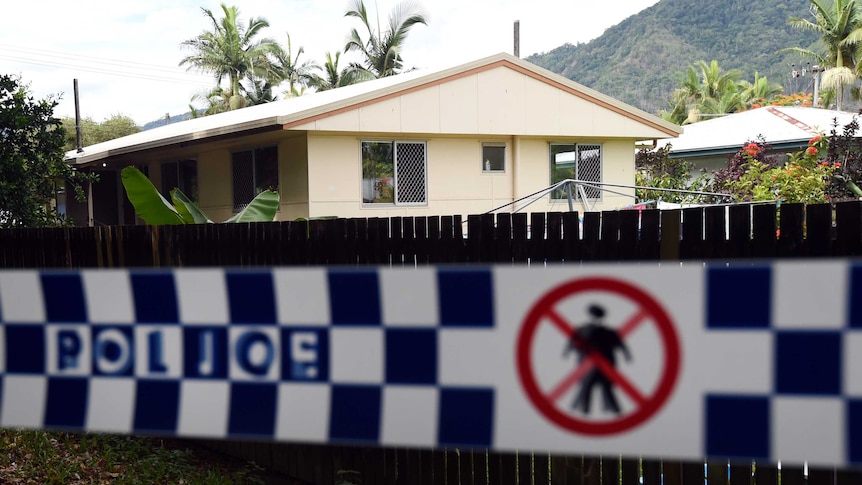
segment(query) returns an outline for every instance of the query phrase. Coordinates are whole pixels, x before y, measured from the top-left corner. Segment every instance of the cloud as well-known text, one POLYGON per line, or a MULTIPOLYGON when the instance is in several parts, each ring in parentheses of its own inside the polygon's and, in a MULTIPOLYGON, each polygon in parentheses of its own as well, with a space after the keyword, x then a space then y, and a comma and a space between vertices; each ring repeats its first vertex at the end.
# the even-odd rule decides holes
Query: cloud
MULTIPOLYGON (((118 112, 129 115, 140 124, 162 117, 166 113, 177 114, 187 111, 191 95, 213 85, 210 77, 188 72, 177 65, 185 54, 179 44, 210 27, 200 7, 209 8, 220 17, 219 1, 190 2, 183 0, 87 0, 53 3, 48 7, 33 0, 6 4, 0 22, 0 72, 20 73, 38 97, 64 92, 63 100, 55 112, 60 116, 73 116, 72 79, 79 78, 82 114, 100 120, 118 112), (25 20, 38 19, 37 25, 25 20)), ((403 55, 408 66, 436 67, 458 63, 513 49, 513 22, 520 19, 521 56, 547 51, 568 42, 585 42, 601 34, 606 28, 651 5, 658 0, 619 0, 612 8, 586 0, 437 0, 420 2, 428 15, 429 26, 417 25, 411 32, 403 55)), ((272 25, 263 34, 285 44, 289 32, 295 49, 304 46, 304 59, 322 62, 325 52, 342 50, 351 27, 364 33, 358 20, 342 16, 349 3, 345 0, 245 0, 238 4, 242 19, 263 15, 272 25)), ((378 6, 381 25, 397 2, 393 0, 366 1, 375 24, 378 6)))

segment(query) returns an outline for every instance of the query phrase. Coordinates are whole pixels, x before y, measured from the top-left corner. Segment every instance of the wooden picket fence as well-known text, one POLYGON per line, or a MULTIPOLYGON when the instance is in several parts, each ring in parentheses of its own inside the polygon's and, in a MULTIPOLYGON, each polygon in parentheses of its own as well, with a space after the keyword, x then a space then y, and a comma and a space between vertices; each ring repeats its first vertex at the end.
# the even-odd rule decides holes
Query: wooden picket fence
MULTIPOLYGON (((490 214, 466 217, 452 216, 317 220, 296 222, 170 226, 121 226, 86 228, 0 230, 0 268, 62 268, 347 265, 409 266, 441 263, 480 264, 496 263, 560 264, 593 261, 670 261, 711 259, 852 257, 862 255, 862 202, 854 201, 829 205, 776 204, 719 206, 668 211, 655 210, 576 213, 490 214)), ((304 484, 325 485, 340 483, 371 484, 530 485, 715 485, 862 485, 862 470, 809 469, 753 463, 697 462, 581 455, 551 456, 535 449, 517 453, 490 453, 486 450, 429 450, 219 441, 205 441, 208 447, 250 460, 304 484)))
POLYGON ((157 267, 327 265, 423 265, 439 263, 544 263, 596 261, 819 257, 840 257, 862 255, 862 201, 818 205, 784 204, 719 206, 668 211, 655 210, 576 213, 490 214, 467 217, 453 216, 341 219, 263 223, 186 225, 182 226, 108 226, 91 228, 21 229, 0 231, 0 268, 157 267))

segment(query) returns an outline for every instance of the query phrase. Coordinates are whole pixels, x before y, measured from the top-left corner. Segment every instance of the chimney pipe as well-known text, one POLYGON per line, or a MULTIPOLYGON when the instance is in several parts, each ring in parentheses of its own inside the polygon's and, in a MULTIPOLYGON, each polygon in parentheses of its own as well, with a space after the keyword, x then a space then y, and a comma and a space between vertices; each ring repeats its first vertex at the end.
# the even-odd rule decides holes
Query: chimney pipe
POLYGON ((514 21, 514 56, 520 58, 520 38, 519 40, 520 33, 519 24, 519 20, 514 21))

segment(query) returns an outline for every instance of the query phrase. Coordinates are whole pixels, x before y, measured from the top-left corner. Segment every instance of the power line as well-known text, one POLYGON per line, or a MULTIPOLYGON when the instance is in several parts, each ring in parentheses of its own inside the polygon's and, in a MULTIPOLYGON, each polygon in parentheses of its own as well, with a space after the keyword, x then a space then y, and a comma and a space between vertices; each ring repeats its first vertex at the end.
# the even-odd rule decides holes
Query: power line
POLYGON ((63 52, 38 49, 22 48, 0 43, 0 47, 11 48, 0 51, 0 58, 28 64, 63 68, 96 73, 163 82, 178 83, 201 87, 210 87, 214 83, 211 78, 207 80, 204 75, 186 71, 180 68, 174 68, 158 65, 72 54, 63 52), (106 67, 86 64, 102 64, 106 67))
POLYGON ((88 66, 66 63, 38 60, 26 58, 0 53, 0 59, 6 59, 28 64, 65 68, 88 72, 118 76, 163 82, 178 83, 187 85, 205 87, 212 86, 213 82, 199 81, 193 79, 171 78, 173 77, 151 75, 140 73, 88 66))
POLYGON ((66 52, 10 45, 0 43, 0 47, 7 51, 16 51, 20 54, 41 56, 108 65, 149 71, 158 70, 167 73, 182 75, 204 76, 202 74, 196 74, 180 67, 174 67, 155 64, 144 63, 119 59, 97 57, 66 52))

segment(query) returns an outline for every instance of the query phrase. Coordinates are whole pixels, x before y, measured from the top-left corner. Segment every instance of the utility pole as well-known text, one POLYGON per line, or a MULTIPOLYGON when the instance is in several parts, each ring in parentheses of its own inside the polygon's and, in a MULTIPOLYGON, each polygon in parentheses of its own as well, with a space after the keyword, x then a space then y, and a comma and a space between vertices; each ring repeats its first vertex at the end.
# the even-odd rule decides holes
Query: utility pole
POLYGON ((819 93, 820 73, 824 71, 819 65, 814 65, 812 68, 812 74, 814 78, 813 97, 813 106, 818 108, 819 100, 819 93))
POLYGON ((74 101, 75 117, 76 143, 77 152, 79 153, 83 152, 82 143, 81 123, 80 116, 79 102, 78 79, 74 77, 73 82, 74 101))
POLYGON ((813 79, 813 94, 812 107, 818 107, 819 101, 819 96, 820 74, 826 70, 818 65, 811 66, 810 61, 801 70, 797 70, 795 64, 791 64, 791 76, 794 78, 805 77, 810 72, 813 79))

